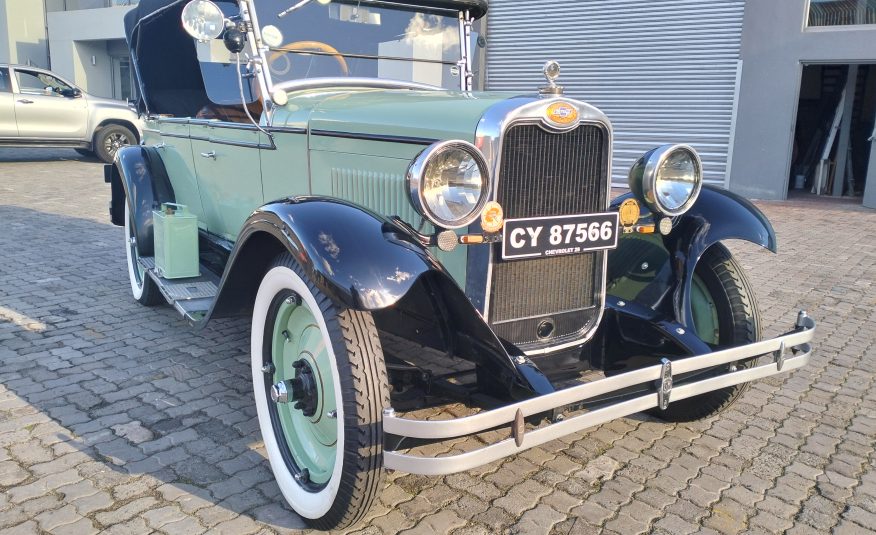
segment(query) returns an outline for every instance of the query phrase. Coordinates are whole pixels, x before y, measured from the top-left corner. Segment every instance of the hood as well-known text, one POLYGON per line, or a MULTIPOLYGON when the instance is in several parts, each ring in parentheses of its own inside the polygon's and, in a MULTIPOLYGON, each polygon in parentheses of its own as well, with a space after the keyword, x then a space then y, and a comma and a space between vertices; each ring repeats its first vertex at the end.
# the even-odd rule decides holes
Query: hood
POLYGON ((515 97, 514 93, 481 92, 475 93, 465 93, 457 91, 420 91, 371 89, 353 90, 345 87, 342 92, 331 92, 323 91, 291 95, 286 106, 274 113, 274 125, 308 129, 312 132, 316 131, 439 140, 450 139, 461 139, 473 142, 478 124, 487 109, 500 102, 515 97))
POLYGON ((127 101, 94 96, 91 94, 85 94, 86 98, 91 105, 97 105, 103 108, 123 109, 129 111, 133 114, 134 113, 130 108, 127 101))

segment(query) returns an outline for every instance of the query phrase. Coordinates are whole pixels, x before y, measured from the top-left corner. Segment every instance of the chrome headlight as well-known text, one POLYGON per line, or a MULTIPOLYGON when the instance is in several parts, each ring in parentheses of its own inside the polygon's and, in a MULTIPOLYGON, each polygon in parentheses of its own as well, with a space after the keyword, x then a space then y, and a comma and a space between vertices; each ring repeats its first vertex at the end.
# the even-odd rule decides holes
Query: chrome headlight
POLYGON ((699 156, 692 147, 685 145, 665 145, 647 152, 630 168, 629 185, 632 191, 653 211, 669 216, 677 216, 688 210, 696 200, 702 187, 702 166, 699 156))
POLYGON ((478 218, 488 199, 490 181, 486 162, 480 151, 472 144, 464 141, 454 140, 435 143, 418 155, 409 167, 407 178, 412 203, 415 209, 438 227, 449 229, 458 229, 468 225, 478 218))

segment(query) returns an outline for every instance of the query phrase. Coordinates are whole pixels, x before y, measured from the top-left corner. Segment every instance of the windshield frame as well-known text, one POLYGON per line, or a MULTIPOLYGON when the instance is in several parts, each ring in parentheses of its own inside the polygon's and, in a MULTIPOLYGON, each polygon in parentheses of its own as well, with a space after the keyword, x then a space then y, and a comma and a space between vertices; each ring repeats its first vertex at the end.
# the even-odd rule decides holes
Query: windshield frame
MULTIPOLYGON (((255 69, 265 104, 265 114, 270 125, 275 91, 283 91, 287 88, 301 89, 324 86, 327 80, 337 80, 339 85, 344 85, 344 78, 335 78, 317 77, 276 84, 270 72, 267 55, 271 50, 262 40, 261 27, 258 21, 258 12, 254 0, 239 0, 241 17, 247 25, 248 37, 257 55, 250 63, 255 69)), ((471 35, 474 19, 469 11, 456 11, 458 15, 458 26, 460 38, 460 57, 457 63, 460 71, 460 90, 464 92, 472 92, 473 86, 471 35)), ((369 79, 349 78, 350 85, 362 86, 362 80, 374 80, 377 86, 392 86, 395 81, 398 88, 421 89, 428 88, 438 90, 443 88, 396 80, 391 80, 374 77, 369 79)), ((405 1, 377 0, 364 0, 371 4, 402 8, 414 11, 425 11, 424 7, 405 1)), ((289 0, 291 6, 296 0, 289 0)), ((448 15, 455 10, 448 9, 448 15)), ((294 16, 294 11, 286 16, 294 16)))

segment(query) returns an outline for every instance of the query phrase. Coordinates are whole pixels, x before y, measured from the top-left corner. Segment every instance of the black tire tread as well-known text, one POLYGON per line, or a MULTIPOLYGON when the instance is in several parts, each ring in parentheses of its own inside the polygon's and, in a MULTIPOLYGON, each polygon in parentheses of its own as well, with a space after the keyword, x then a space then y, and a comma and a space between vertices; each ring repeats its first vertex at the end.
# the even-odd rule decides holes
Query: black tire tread
POLYGON ((113 130, 120 130, 127 134, 128 138, 135 144, 137 143, 137 135, 131 129, 119 124, 111 123, 101 128, 95 132, 93 142, 93 152, 97 157, 106 163, 111 164, 114 160, 114 155, 112 158, 104 149, 103 144, 103 140, 107 133, 113 130))
POLYGON ((388 381, 380 339, 371 313, 341 308, 315 286, 298 263, 287 253, 281 253, 273 265, 291 268, 304 280, 315 297, 325 320, 336 357, 341 386, 345 421, 344 468, 341 474, 341 483, 333 506, 322 518, 307 521, 312 527, 323 530, 330 530, 348 527, 361 520, 369 510, 384 487, 382 419, 384 408, 390 406, 388 381))
MULTIPOLYGON (((754 290, 742 267, 725 246, 719 243, 714 245, 707 250, 697 266, 698 273, 715 278, 723 289, 723 295, 712 295, 713 299, 724 299, 733 320, 733 328, 731 333, 721 333, 721 346, 734 346, 758 341, 761 336, 761 324, 759 311, 754 290)), ((751 383, 743 383, 672 403, 666 410, 654 413, 662 419, 674 422, 692 421, 713 416, 727 409, 742 396, 749 387, 751 383)), ((756 365, 758 358, 737 363, 738 368, 747 368, 756 365)))

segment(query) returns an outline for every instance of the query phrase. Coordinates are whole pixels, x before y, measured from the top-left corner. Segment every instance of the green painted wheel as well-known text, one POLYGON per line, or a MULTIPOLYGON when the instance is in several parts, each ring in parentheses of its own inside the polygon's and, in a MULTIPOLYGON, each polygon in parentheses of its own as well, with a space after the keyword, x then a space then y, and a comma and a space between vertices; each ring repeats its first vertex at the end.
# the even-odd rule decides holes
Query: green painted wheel
POLYGON ((307 468, 310 482, 317 487, 326 484, 331 476, 335 463, 338 436, 337 407, 332 380, 331 358, 314 314, 298 295, 278 295, 279 304, 273 330, 273 362, 275 369, 272 383, 297 384, 307 389, 311 399, 292 402, 296 393, 293 388, 289 402, 275 405, 284 438, 295 465, 302 470, 307 468))
POLYGON ((693 278, 693 282, 691 290, 691 307, 695 330, 698 336, 704 341, 710 344, 717 345, 720 343, 720 333, 718 312, 718 308, 710 294, 708 288, 705 283, 699 275, 695 274, 693 278))
MULTIPOLYGON (((760 339, 760 320, 754 293, 743 269, 723 245, 717 244, 708 249, 697 264, 691 287, 691 309, 695 331, 700 338, 717 349, 737 346, 754 342, 760 339)), ((678 422, 694 420, 711 416, 725 410, 745 392, 749 383, 743 383, 670 403, 666 410, 655 411, 654 414, 665 420, 678 422)), ((696 377, 700 379, 756 365, 757 357, 710 369, 696 377)))

